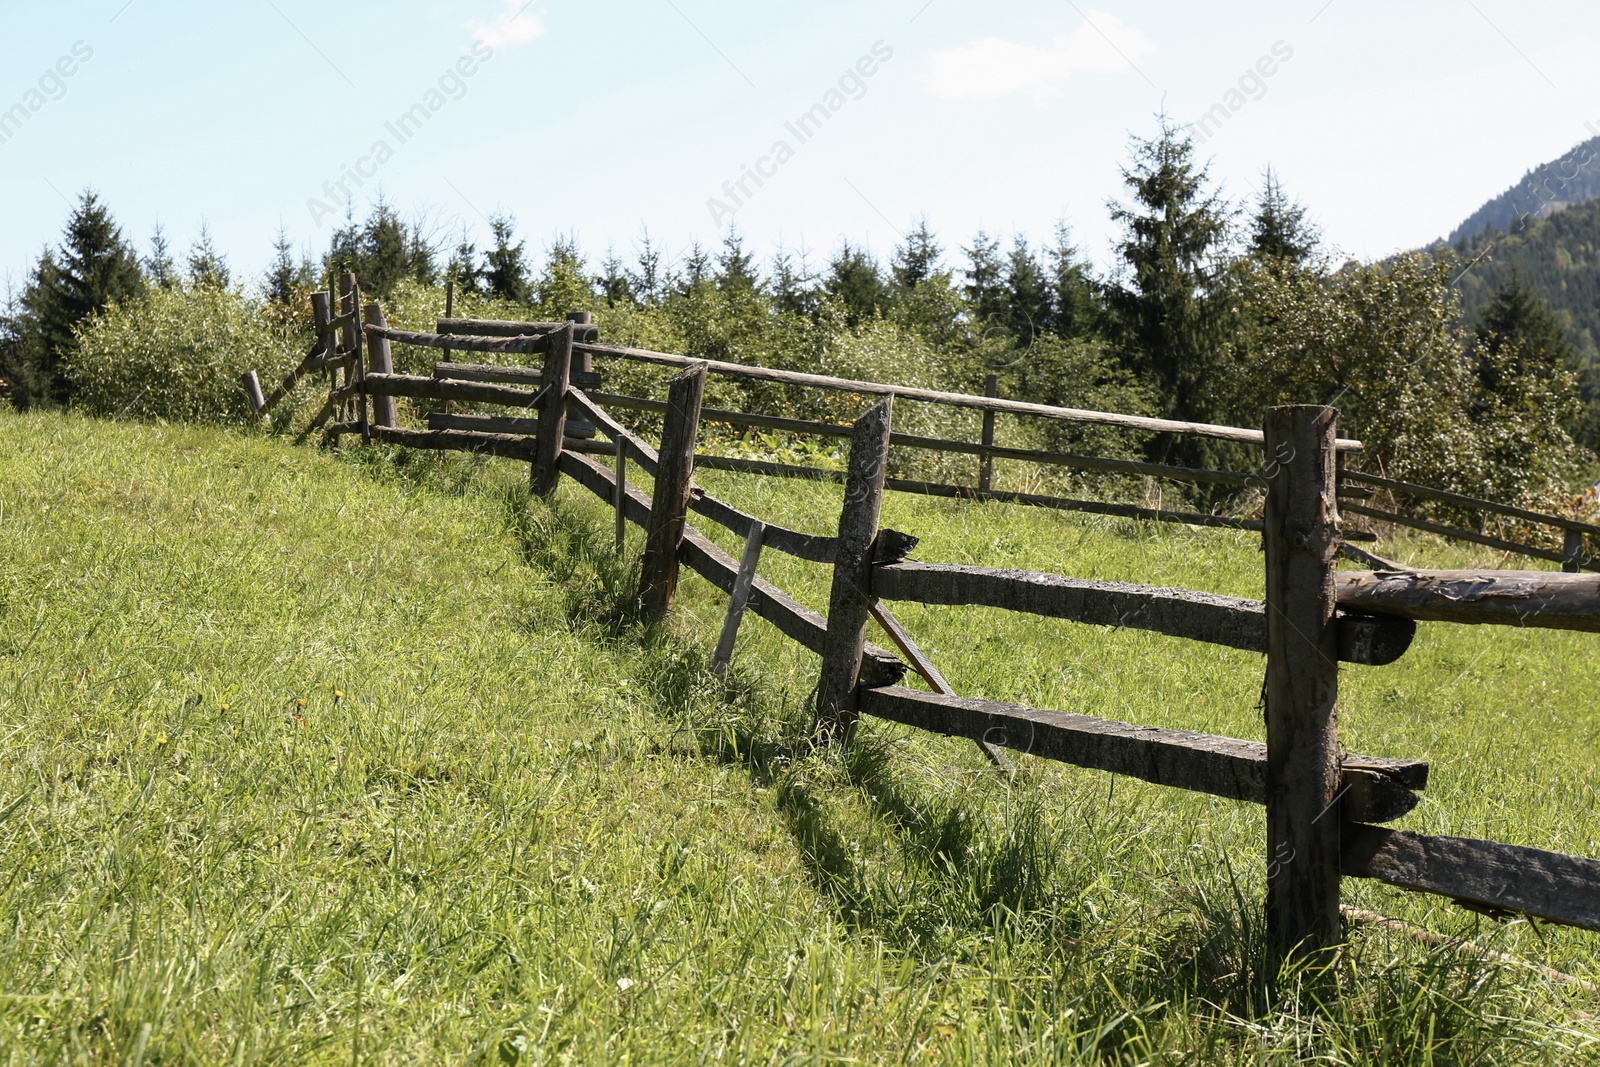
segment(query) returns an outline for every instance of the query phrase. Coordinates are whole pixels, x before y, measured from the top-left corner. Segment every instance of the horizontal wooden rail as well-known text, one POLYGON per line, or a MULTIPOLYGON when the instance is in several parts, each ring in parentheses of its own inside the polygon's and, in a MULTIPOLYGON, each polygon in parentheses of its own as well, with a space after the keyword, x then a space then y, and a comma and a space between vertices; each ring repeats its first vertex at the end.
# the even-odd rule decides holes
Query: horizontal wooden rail
POLYGON ((767 523, 703 492, 697 491, 690 499, 690 510, 742 537, 748 537, 752 528, 759 522, 763 528, 762 547, 814 562, 828 564, 835 562, 838 548, 838 537, 808 534, 767 523))
MULTIPOLYGON (((1259 804, 1266 802, 1266 744, 1163 728, 1143 727, 1078 714, 1038 710, 1011 704, 926 692, 895 686, 859 690, 858 707, 863 713, 940 734, 971 739, 1076 766, 1112 772, 1148 782, 1259 804)), ((1408 813, 1419 801, 1413 790, 1426 786, 1427 762, 1345 756, 1343 761, 1341 810, 1336 817, 1371 822, 1389 821, 1408 813)))
MULTIPOLYGON (((437 379, 537 386, 542 384, 543 373, 541 368, 440 362, 435 365, 432 376, 437 379)), ((572 369, 570 377, 571 384, 585 389, 596 388, 601 385, 601 375, 595 372, 572 369)))
MULTIPOLYGON (((1536 547, 1389 511, 1341 501, 1340 508, 1342 513, 1359 515, 1439 535, 1448 538, 1462 540, 1530 558, 1560 563, 1567 562, 1563 553, 1536 547)), ((1600 570, 1600 561, 1590 558, 1584 561, 1583 569, 1592 571, 1600 570)))
POLYGON ((1600 632, 1600 576, 1539 571, 1345 571, 1335 575, 1336 600, 1341 609, 1375 615, 1396 616, 1411 619, 1600 632))
POLYGON ((348 326, 354 325, 358 320, 358 313, 355 311, 349 311, 332 318, 327 325, 328 330, 340 330, 348 326))
MULTIPOLYGON (((786 636, 820 655, 828 626, 825 617, 799 603, 757 575, 754 579, 748 609, 770 623, 786 636)), ((738 562, 692 527, 686 527, 679 560, 725 593, 731 593, 739 569, 738 562)), ((560 470, 604 501, 614 500, 615 474, 586 457, 564 450, 560 459, 560 470)), ((887 651, 868 644, 863 657, 861 679, 865 685, 892 685, 903 677, 907 666, 887 651)), ((629 485, 623 502, 627 519, 642 528, 646 524, 651 500, 629 485)))
POLYGON ((1530 848, 1480 840, 1426 835, 1356 824, 1342 828, 1341 871, 1345 876, 1369 878, 1405 889, 1443 895, 1482 911, 1523 913, 1555 922, 1595 930, 1600 928, 1600 861, 1530 848))
MULTIPOLYGON (((727 377, 777 382, 872 396, 893 396, 900 399, 978 410, 1046 418, 1150 432, 1186 434, 1258 445, 1263 443, 1262 431, 1216 425, 1069 408, 911 387, 891 385, 668 354, 627 347, 585 342, 574 347, 583 352, 669 366, 687 366, 704 363, 710 372, 727 377)), ((1360 441, 1340 440, 1337 447, 1344 452, 1360 452, 1362 447, 1360 441)))
POLYGON ((394 343, 433 348, 447 348, 453 351, 465 351, 526 354, 543 353, 549 346, 548 336, 518 336, 502 338, 447 335, 412 332, 368 324, 364 328, 367 334, 384 338, 394 343))
POLYGON ((1347 470, 1342 474, 1345 479, 1411 496, 1443 502, 1511 517, 1537 524, 1543 524, 1600 536, 1600 526, 1578 520, 1533 511, 1452 492, 1419 485, 1355 470, 1347 470))
MULTIPOLYGON (((451 430, 533 436, 537 434, 537 420, 532 418, 461 414, 433 413, 428 416, 428 428, 432 430, 451 430)), ((569 419, 565 424, 565 437, 577 439, 591 439, 595 437, 595 428, 591 423, 569 419)))
POLYGON ((305 367, 307 372, 312 373, 328 370, 336 370, 354 366, 356 362, 356 354, 352 351, 338 351, 331 355, 319 355, 306 360, 305 367))
POLYGON ((403 375, 367 374, 364 383, 365 392, 372 395, 396 396, 420 399, 454 400, 512 407, 529 410, 536 408, 540 396, 539 392, 489 384, 463 382, 403 375))
MULTIPOLYGON (((874 569, 872 594, 882 599, 949 606, 984 606, 1095 625, 1145 630, 1257 653, 1267 652, 1266 604, 1261 601, 1180 589, 1152 587, 1128 583, 1086 580, 1017 570, 897 562, 874 569)), ((1417 627, 1410 619, 1387 619, 1347 614, 1339 619, 1341 660, 1367 665, 1386 665, 1399 659, 1410 647, 1417 627)))
MULTIPOLYGON (((536 438, 520 435, 447 430, 416 430, 374 426, 369 429, 373 439, 417 449, 441 451, 459 451, 527 461, 531 461, 536 438)), ((566 438, 562 447, 573 452, 607 454, 610 446, 582 439, 566 438)), ((339 423, 330 426, 326 432, 333 437, 360 431, 357 423, 339 423)))
MULTIPOLYGON (((1244 487, 1252 482, 1252 476, 1242 472, 1196 469, 1139 461, 988 445, 894 432, 890 445, 932 451, 1029 462, 1097 472, 1159 477, 1175 480, 1244 487)), ((826 437, 850 438, 851 425, 797 419, 705 407, 701 415, 702 421, 826 437)), ((659 413, 666 409, 663 402, 623 394, 590 392, 596 402, 623 409, 659 413)))
MULTIPOLYGON (((451 318, 438 319, 436 329, 439 334, 500 337, 534 336, 555 332, 566 327, 567 322, 527 322, 500 320, 451 318)), ((574 324, 574 339, 581 341, 596 341, 599 335, 598 327, 587 324, 574 324)))

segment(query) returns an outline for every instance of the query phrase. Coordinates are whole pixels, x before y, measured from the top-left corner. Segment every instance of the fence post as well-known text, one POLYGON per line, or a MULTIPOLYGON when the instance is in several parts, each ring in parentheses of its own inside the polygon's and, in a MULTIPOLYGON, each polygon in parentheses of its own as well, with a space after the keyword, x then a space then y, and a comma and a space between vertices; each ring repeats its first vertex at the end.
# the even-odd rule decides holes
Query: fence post
POLYGON ((865 643, 865 631, 871 603, 872 561, 881 511, 892 420, 892 395, 872 407, 854 423, 845 487, 818 691, 814 736, 818 742, 837 742, 847 740, 855 724, 856 687, 865 643))
MULTIPOLYGON (((593 356, 590 352, 577 353, 578 363, 576 369, 585 373, 593 372, 593 356)), ((567 315, 567 321, 580 325, 592 325, 592 314, 588 312, 572 312, 567 315)))
POLYGON ((628 443, 626 438, 619 435, 614 441, 616 451, 615 484, 612 502, 615 510, 615 550, 618 557, 625 553, 626 537, 627 464, 628 443))
POLYGON ((1266 916, 1269 980, 1274 980, 1282 962, 1292 955, 1313 957, 1340 939, 1340 816, 1336 809, 1341 768, 1337 745, 1338 644, 1334 582, 1338 536, 1335 408, 1299 404, 1270 408, 1265 421, 1265 441, 1269 475, 1264 527, 1267 621, 1266 736, 1267 839, 1268 853, 1266 916))
POLYGON ((1583 532, 1579 530, 1567 529, 1564 534, 1563 557, 1563 572, 1576 573, 1581 571, 1585 555, 1585 541, 1583 532))
MULTIPOLYGON (((991 490, 992 485, 993 457, 985 452, 980 458, 979 481, 979 489, 983 491, 991 490)), ((983 414, 981 443, 986 449, 994 446, 995 430, 995 412, 987 409, 983 414)), ((988 374, 985 380, 985 397, 996 398, 998 394, 996 374, 988 374)))
POLYGON ((708 368, 703 363, 684 370, 670 380, 658 469, 654 484, 641 569, 641 599, 648 616, 659 617, 670 608, 678 576, 678 556, 692 484, 694 454, 708 368))
POLYGON ((266 405, 266 400, 256 371, 251 370, 244 373, 241 377, 241 382, 251 409, 252 421, 264 421, 268 416, 266 405))
MULTIPOLYGON (((391 346, 389 340, 385 337, 374 335, 367 341, 372 373, 383 374, 393 374, 391 346)), ((373 397, 374 424, 380 427, 393 428, 397 426, 397 410, 395 398, 390 396, 373 397)), ((365 322, 380 328, 387 328, 387 322, 379 304, 375 302, 368 305, 365 310, 365 322)))
MULTIPOLYGON (((332 300, 329 292, 318 291, 311 294, 315 335, 321 348, 321 357, 332 358, 334 347, 332 333, 327 327, 332 317, 332 300)), ((332 408, 332 393, 338 388, 331 369, 328 371, 330 391, 330 408, 332 408)), ((332 415, 337 419, 339 413, 333 410, 332 415)))
POLYGON ((565 329, 552 335, 543 368, 542 405, 539 409, 535 456, 531 473, 532 491, 541 496, 549 496, 559 483, 559 463, 565 432, 566 410, 571 368, 573 330, 570 324, 565 329))
MULTIPOLYGON (((355 307, 357 278, 353 272, 343 272, 339 278, 340 299, 337 305, 337 314, 342 316, 351 313, 355 307)), ((343 349, 348 352, 354 352, 359 334, 359 323, 351 322, 342 327, 343 349)), ((342 385, 347 388, 356 382, 356 366, 352 363, 343 368, 342 385)), ((354 397, 350 405, 354 407, 354 397)))

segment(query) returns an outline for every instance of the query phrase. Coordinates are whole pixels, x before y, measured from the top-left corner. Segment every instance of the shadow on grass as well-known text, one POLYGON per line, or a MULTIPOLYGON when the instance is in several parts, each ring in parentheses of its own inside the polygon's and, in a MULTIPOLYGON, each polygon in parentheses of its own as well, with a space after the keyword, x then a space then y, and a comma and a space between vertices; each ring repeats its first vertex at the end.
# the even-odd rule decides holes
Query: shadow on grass
POLYGON ((1004 996, 1020 1027, 1047 1029, 1066 1012, 1081 1020, 1099 1020, 1097 1048, 1120 1047, 1136 1060, 1142 1043, 1161 1044, 1151 1027, 1184 1030, 1195 1047, 1272 1062, 1331 1055, 1337 1062, 1471 1064, 1501 1062, 1539 1044, 1539 1027, 1522 1023, 1534 1005, 1497 967, 1446 952, 1358 937, 1341 951, 1325 973, 1286 969, 1270 997, 1256 884, 1190 859, 1159 873, 1138 872, 1137 894, 1103 892, 1101 881, 1111 866, 1130 860, 1116 843, 1139 820, 1137 810, 1086 807, 1081 820, 1052 821, 1043 790, 919 781, 883 734, 863 729, 846 750, 813 750, 806 700, 785 705, 736 668, 723 680, 709 674, 709 653, 646 621, 638 604, 630 560, 614 555, 611 529, 562 501, 529 503, 525 491, 501 492, 502 513, 529 566, 549 575, 560 592, 561 623, 607 643, 632 645, 641 659, 642 696, 704 758, 745 766, 756 783, 774 790, 777 809, 814 885, 847 924, 923 961, 980 965, 994 972, 1036 977, 1007 985, 1004 996), (848 811, 853 801, 871 817, 848 811))

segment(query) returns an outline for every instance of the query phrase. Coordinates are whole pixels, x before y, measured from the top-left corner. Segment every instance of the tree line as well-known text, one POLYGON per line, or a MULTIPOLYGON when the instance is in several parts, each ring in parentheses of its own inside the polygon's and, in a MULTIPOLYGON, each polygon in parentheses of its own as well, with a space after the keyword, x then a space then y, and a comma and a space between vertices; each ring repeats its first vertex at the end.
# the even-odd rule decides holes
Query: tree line
MULTIPOLYGON (((159 292, 218 288, 266 309, 288 309, 340 269, 356 271, 367 293, 386 299, 451 282, 460 296, 527 308, 542 319, 593 309, 610 336, 647 336, 704 357, 817 367, 855 352, 882 379, 976 391, 994 374, 1003 393, 1043 402, 1255 427, 1267 405, 1286 402, 1332 403, 1341 409, 1344 428, 1368 441, 1367 464, 1444 488, 1548 503, 1588 475, 1599 436, 1579 395, 1572 353, 1544 298, 1514 274, 1498 285, 1473 323, 1462 322, 1456 282, 1464 266, 1446 248, 1375 263, 1335 262, 1308 214, 1269 170, 1255 200, 1236 205, 1217 191, 1186 132, 1163 121, 1153 137, 1134 138, 1122 174, 1126 194, 1109 206, 1118 230, 1113 269, 1098 273, 1062 224, 1045 244, 983 231, 950 250, 923 217, 883 260, 846 239, 817 263, 805 250, 782 250, 761 264, 736 231, 672 258, 646 231, 626 260, 610 248, 593 269, 575 238, 558 238, 537 265, 510 215, 493 216, 487 245, 445 237, 424 218, 408 220, 380 199, 362 220, 349 215, 318 259, 299 257, 281 230, 265 277, 248 293, 204 230, 179 267, 160 230, 140 256, 95 193, 83 193, 56 248, 44 252, 0 319, 0 355, 17 405, 70 404, 88 367, 67 374, 75 347, 109 306, 136 304, 159 292)), ((1146 437, 1135 442, 1086 440, 1085 431, 1064 426, 1039 430, 1049 447, 1108 447, 1195 467, 1254 462, 1228 445, 1186 438, 1146 437)))

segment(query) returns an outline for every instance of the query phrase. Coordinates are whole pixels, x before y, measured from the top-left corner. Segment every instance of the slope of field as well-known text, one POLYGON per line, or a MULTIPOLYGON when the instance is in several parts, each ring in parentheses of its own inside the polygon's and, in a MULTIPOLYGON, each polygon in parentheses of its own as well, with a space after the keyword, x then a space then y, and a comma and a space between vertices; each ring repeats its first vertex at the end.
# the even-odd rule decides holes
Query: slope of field
MULTIPOLYGON (((1511 962, 1486 962, 1384 932, 1359 932, 1335 978, 1343 995, 1317 1020, 1302 999, 1264 1009, 1256 927, 1263 882, 1261 810, 1021 758, 1022 780, 1010 787, 968 746, 870 722, 847 758, 809 754, 803 744, 816 661, 752 618, 726 685, 704 671, 723 599, 690 575, 669 625, 643 631, 627 612, 626 581, 640 544, 615 561, 606 508, 569 484, 551 506, 526 499, 526 471, 510 464, 369 453, 333 458, 268 437, 0 413, 0 890, 0 1063, 741 1062, 1515 1063, 1600 1062, 1591 1016, 1598 998, 1511 962)), ((1351 750, 1434 760, 1426 803, 1399 825, 1600 855, 1596 639, 1582 635, 1429 626, 1400 666, 1347 670, 1342 735, 1351 750)), ((987 611, 907 608, 900 615, 960 691, 1148 723, 1260 738, 1260 658, 1147 634, 1115 633, 987 611)), ((1260 557, 1252 537, 890 496, 884 522, 925 538, 918 556, 1260 595, 1260 557)), ((1352 903, 1594 979, 1600 936, 1521 923, 1500 926, 1441 901, 1348 882, 1352 903)), ((839 489, 706 473, 709 489, 778 522, 827 533, 839 489)), ((826 570, 772 555, 766 574, 813 606, 826 604, 826 570)), ((1385 547, 1415 562, 1469 562, 1438 545, 1418 541, 1385 547)))

